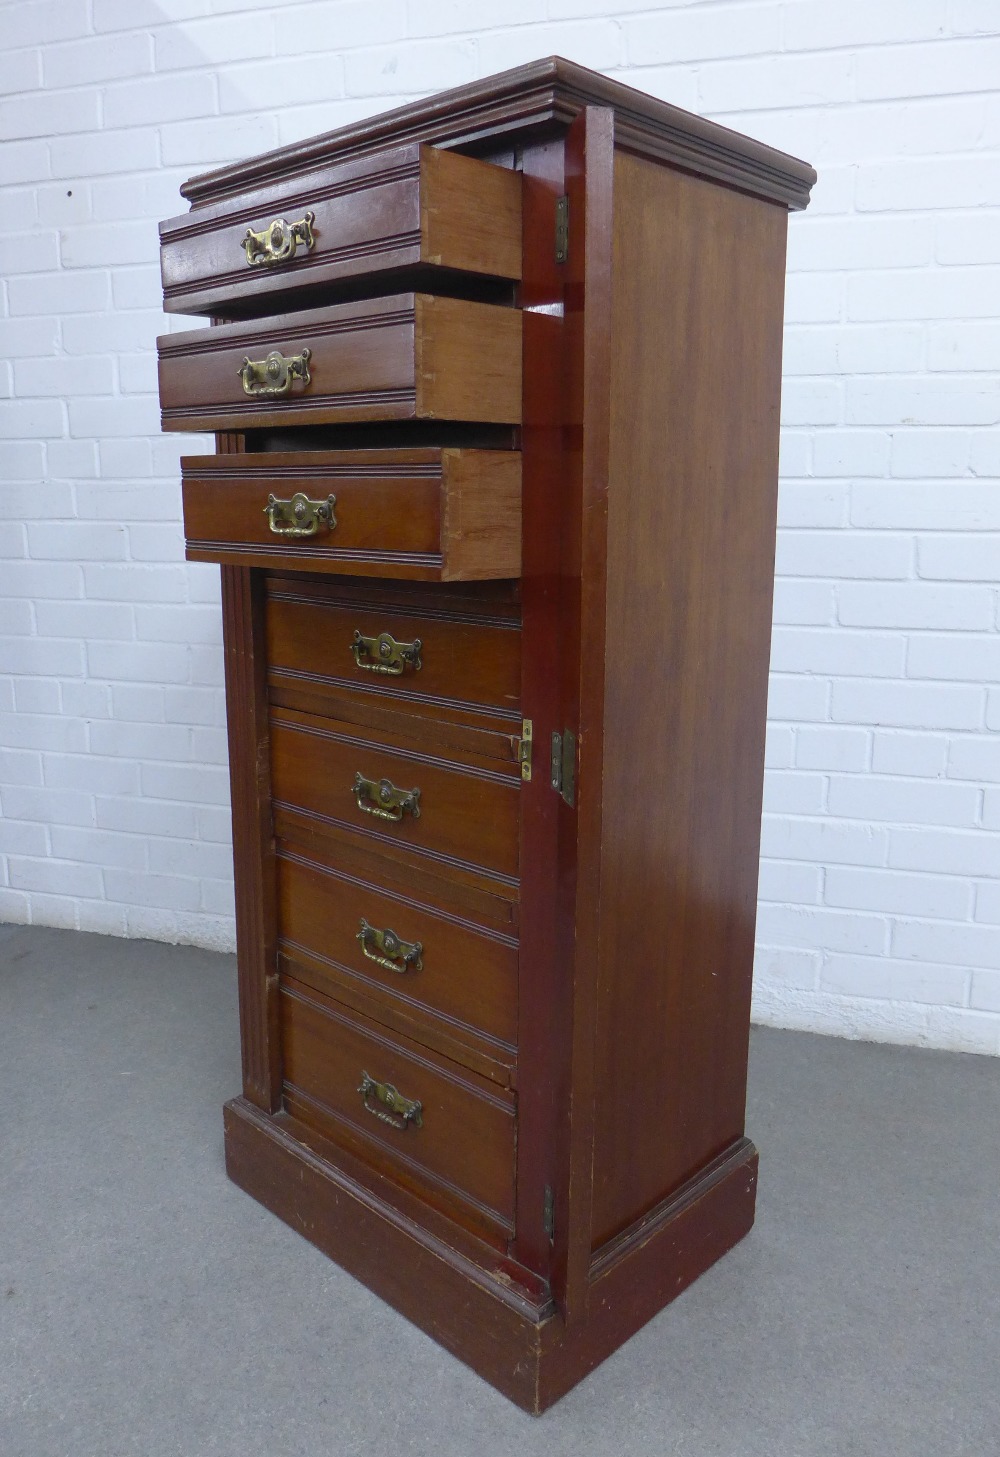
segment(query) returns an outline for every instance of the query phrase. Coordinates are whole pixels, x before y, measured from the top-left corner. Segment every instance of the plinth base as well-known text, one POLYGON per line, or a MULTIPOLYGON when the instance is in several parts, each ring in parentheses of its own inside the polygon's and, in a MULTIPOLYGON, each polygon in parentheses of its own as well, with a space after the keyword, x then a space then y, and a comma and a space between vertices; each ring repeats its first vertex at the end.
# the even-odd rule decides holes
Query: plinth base
POLYGON ((296 1134, 297 1124, 285 1114, 268 1115, 242 1097, 225 1105, 226 1165, 232 1180, 522 1408, 537 1415, 559 1399, 741 1239, 753 1225, 758 1154, 750 1140, 741 1139, 669 1199, 594 1255, 587 1314, 567 1326, 550 1297, 519 1287, 501 1257, 483 1249, 481 1260, 453 1247, 329 1161, 296 1134))

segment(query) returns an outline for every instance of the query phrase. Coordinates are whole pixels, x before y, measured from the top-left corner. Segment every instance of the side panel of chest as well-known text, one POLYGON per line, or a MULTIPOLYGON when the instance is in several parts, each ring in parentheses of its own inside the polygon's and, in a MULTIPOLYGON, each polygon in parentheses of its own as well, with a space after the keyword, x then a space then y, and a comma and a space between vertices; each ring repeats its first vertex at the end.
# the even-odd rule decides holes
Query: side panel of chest
POLYGON ((743 1134, 775 531, 785 210, 623 154, 615 163, 612 413, 608 526, 600 959, 596 1046, 593 1243, 598 1248, 658 1204, 743 1134))

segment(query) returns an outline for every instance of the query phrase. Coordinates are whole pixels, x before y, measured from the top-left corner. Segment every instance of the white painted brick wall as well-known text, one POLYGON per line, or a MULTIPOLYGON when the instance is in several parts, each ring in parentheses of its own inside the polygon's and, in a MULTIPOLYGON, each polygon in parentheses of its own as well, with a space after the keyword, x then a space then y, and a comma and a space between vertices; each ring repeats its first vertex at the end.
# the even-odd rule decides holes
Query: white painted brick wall
POLYGON ((403 101, 555 50, 809 159, 821 172, 810 212, 791 218, 777 580, 755 1008, 760 1020, 845 1034, 1000 1053, 1000 222, 1000 6, 996 0, 378 0, 19 0, 0 10, 0 917, 231 947, 232 895, 217 571, 183 564, 176 457, 201 443, 158 434, 153 349, 156 332, 186 324, 160 314, 155 222, 182 209, 176 187, 190 173, 380 111, 403 101))

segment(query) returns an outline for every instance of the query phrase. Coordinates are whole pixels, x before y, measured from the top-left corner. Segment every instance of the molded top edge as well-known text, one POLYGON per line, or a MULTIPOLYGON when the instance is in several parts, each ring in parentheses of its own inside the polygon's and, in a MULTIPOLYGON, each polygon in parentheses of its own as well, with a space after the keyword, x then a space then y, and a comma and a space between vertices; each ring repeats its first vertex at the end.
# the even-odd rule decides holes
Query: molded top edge
POLYGON ((394 109, 335 130, 190 178, 180 191, 195 207, 268 182, 283 180, 329 162, 336 162, 411 140, 471 148, 486 138, 507 138, 513 144, 536 133, 565 131, 581 109, 591 104, 614 109, 617 146, 665 162, 793 209, 805 208, 817 173, 807 163, 560 57, 549 57, 394 109))

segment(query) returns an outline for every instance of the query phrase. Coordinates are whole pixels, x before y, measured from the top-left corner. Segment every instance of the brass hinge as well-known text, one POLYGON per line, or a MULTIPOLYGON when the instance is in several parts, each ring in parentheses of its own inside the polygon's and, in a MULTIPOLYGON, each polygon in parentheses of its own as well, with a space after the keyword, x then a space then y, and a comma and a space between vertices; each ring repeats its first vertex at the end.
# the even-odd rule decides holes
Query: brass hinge
POLYGON ((523 719, 521 738, 515 740, 516 759, 521 764, 521 776, 523 781, 530 781, 532 776, 532 752, 533 730, 532 720, 523 719))
POLYGON ((557 264, 567 263, 568 255, 568 195, 563 195, 556 200, 555 237, 555 260, 557 264))
POLYGON ((554 732, 551 739, 551 784, 553 789, 557 791, 568 805, 573 806, 575 799, 576 737, 571 731, 567 730, 562 733, 554 732))
POLYGON ((543 1228, 551 1244, 554 1240, 555 1224, 554 1201, 552 1186, 545 1186, 543 1208, 543 1228))

